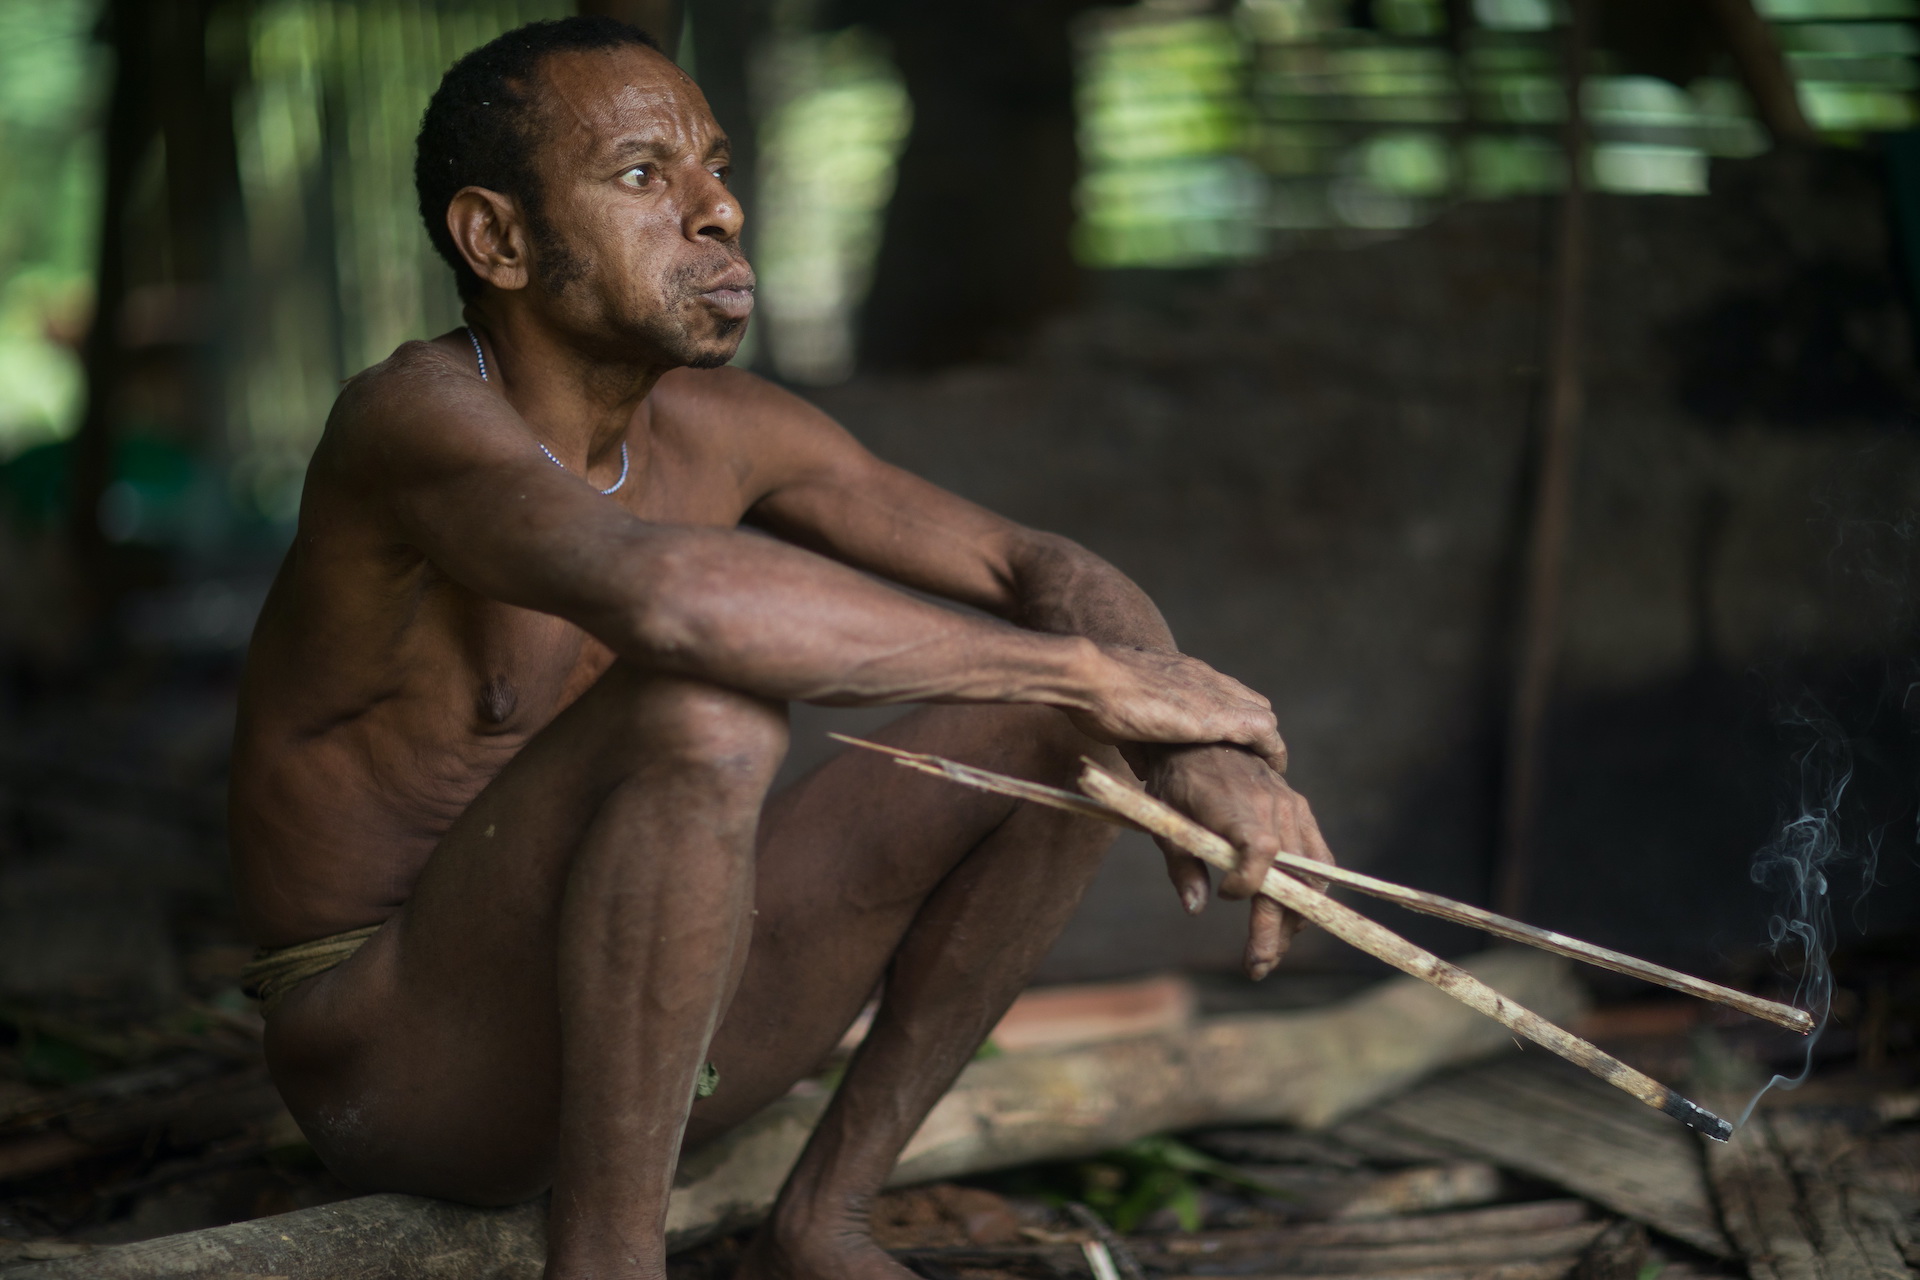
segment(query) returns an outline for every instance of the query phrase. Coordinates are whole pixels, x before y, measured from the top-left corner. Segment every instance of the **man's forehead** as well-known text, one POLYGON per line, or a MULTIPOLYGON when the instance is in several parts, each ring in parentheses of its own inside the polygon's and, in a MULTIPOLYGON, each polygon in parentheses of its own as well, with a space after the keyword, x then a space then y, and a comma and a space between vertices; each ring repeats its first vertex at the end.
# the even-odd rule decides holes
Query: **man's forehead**
POLYGON ((690 77, 665 56, 645 46, 627 45, 611 50, 557 52, 542 60, 540 98, 549 142, 594 153, 609 152, 642 141, 676 147, 703 148, 720 133, 699 90, 690 77))

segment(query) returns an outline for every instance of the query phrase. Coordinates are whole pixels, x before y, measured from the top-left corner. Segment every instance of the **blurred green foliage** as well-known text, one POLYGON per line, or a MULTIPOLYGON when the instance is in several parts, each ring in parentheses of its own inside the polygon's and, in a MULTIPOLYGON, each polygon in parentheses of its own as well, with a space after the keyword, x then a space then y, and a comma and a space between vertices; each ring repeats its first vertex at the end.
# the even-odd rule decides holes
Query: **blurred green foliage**
POLYGON ((905 85, 880 41, 857 25, 831 34, 777 31, 760 64, 761 88, 770 105, 759 121, 760 176, 750 217, 755 228, 753 246, 760 282, 757 324, 777 372, 790 380, 816 384, 836 382, 851 374, 855 356, 854 317, 870 282, 883 214, 893 189, 896 166, 912 117, 905 85))
POLYGON ((1204 1225, 1202 1189, 1210 1185, 1272 1199, 1293 1199, 1292 1194, 1168 1136, 1151 1136, 1086 1160, 1025 1167, 981 1181, 1003 1192, 1038 1198, 1058 1208, 1075 1202, 1086 1205, 1120 1233, 1130 1233, 1159 1211, 1168 1210, 1181 1230, 1196 1231, 1204 1225))
MULTIPOLYGON (((1240 0, 1220 11, 1144 3, 1090 11, 1076 29, 1082 162, 1075 252, 1092 267, 1186 267, 1256 257, 1289 235, 1410 228, 1457 201, 1551 192, 1566 180, 1557 132, 1564 110, 1556 50, 1562 6, 1550 0, 1472 0, 1475 29, 1454 40, 1443 0, 1240 0)), ((406 341, 459 323, 450 277, 420 228, 411 185, 411 142, 428 94, 452 59, 515 24, 573 11, 571 0, 251 0, 244 8, 244 77, 232 110, 242 209, 220 289, 221 323, 205 362, 221 379, 225 439, 195 442, 203 473, 177 484, 140 459, 150 423, 131 421, 119 507, 134 538, 199 539, 185 506, 285 522, 294 510, 306 460, 342 380, 406 341), (215 503, 204 488, 214 473, 228 489, 215 503)), ((82 383, 76 347, 87 325, 101 177, 99 135, 111 60, 94 34, 101 0, 0 0, 0 454, 18 515, 54 521, 67 436, 78 421, 82 383)), ((777 4, 753 65, 761 171, 750 214, 763 286, 757 340, 779 373, 800 381, 833 382, 853 367, 853 319, 865 293, 912 106, 884 43, 862 28, 818 32, 811 3, 777 4)), ((1723 69, 1680 87, 1601 57, 1585 92, 1596 139, 1589 178, 1603 191, 1680 194, 1704 191, 1711 157, 1752 155, 1767 145, 1742 90, 1723 69)), ((1810 118, 1837 142, 1920 124, 1920 0, 1758 0, 1782 41, 1810 118)), ((141 163, 163 173, 164 153, 141 163)))
POLYGON ((59 438, 75 428, 83 381, 74 344, 84 330, 89 307, 100 174, 97 139, 106 63, 91 36, 97 6, 94 0, 0 0, 0 169, 7 176, 0 183, 0 461, 36 443, 59 438))
POLYGON ((572 13, 566 0, 259 0, 250 30, 249 82, 235 106, 235 125, 247 235, 243 310, 231 361, 232 481, 242 506, 281 520, 292 519, 308 455, 344 378, 386 357, 401 342, 442 332, 460 323, 451 274, 432 250, 418 216, 412 181, 412 150, 420 116, 444 69, 461 54, 523 22, 572 13))
MULTIPOLYGON (((1076 251, 1095 267, 1173 267, 1249 258, 1267 251, 1274 235, 1413 227, 1457 200, 1553 192, 1565 183, 1565 163, 1557 133, 1567 110, 1557 49, 1564 7, 1547 0, 1473 0, 1474 28, 1452 39, 1442 0, 1240 0, 1228 17, 1203 17, 1143 5, 1097 10, 1083 24, 1079 38, 1083 170, 1076 251)), ((1587 179, 1596 189, 1628 194, 1702 194, 1712 157, 1754 155, 1768 146, 1745 94, 1724 67, 1685 86, 1629 71, 1603 49, 1583 91, 1594 140, 1587 179)), ((1774 22, 1808 116, 1834 142, 1920 124, 1918 0, 1761 0, 1760 10, 1774 22)))

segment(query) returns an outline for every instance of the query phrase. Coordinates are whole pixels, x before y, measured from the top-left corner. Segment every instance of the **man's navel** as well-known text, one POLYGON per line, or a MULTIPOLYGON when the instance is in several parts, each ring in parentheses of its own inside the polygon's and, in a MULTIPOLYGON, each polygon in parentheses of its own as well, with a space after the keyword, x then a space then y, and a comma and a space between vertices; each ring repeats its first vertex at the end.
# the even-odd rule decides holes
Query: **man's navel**
POLYGON ((517 693, 511 681, 504 675, 495 675, 482 686, 477 699, 477 710, 481 720, 487 724, 504 725, 513 715, 517 707, 517 693))

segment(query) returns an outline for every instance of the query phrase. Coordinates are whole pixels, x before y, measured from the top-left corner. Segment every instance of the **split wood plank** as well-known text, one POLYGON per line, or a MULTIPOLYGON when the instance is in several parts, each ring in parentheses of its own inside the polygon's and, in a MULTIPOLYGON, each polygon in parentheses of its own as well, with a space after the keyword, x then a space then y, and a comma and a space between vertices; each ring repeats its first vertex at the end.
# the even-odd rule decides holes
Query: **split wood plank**
POLYGON ((1589 1246, 1580 1259, 1572 1280, 1638 1280, 1649 1254, 1649 1242, 1645 1228, 1638 1223, 1622 1219, 1607 1227, 1589 1246))
POLYGON ((1910 1280, 1914 1274, 1902 1254, 1900 1239, 1906 1227, 1899 1212, 1872 1186, 1849 1175, 1845 1156, 1854 1139, 1846 1129, 1805 1113, 1781 1110, 1757 1112, 1729 1143, 1707 1153, 1708 1172, 1729 1235, 1746 1259, 1753 1280, 1910 1280))
MULTIPOLYGON (((1301 1226, 1129 1238, 1124 1246, 1160 1274, 1240 1275, 1255 1271, 1300 1276, 1353 1276, 1481 1270, 1519 1263, 1554 1263, 1563 1275, 1611 1228, 1609 1222, 1592 1220, 1586 1205, 1578 1201, 1554 1201, 1466 1213, 1383 1220, 1361 1224, 1305 1224, 1301 1226)), ((896 1257, 934 1263, 941 1269, 1025 1270, 1040 1262, 1056 1272, 1073 1271, 1077 1246, 1062 1243, 1053 1245, 932 1247, 898 1250, 896 1257)))
MULTIPOLYGON (((1487 1234, 1434 1242, 1392 1243, 1366 1243, 1277 1247, 1258 1256, 1258 1265, 1278 1275, 1366 1275, 1395 1272, 1487 1267, 1509 1263, 1565 1259, 1569 1266, 1605 1230, 1606 1222, 1592 1222, 1511 1234, 1487 1234)), ((1155 1259, 1158 1255, 1141 1248, 1143 1259, 1155 1259)))
POLYGON ((1293 1224, 1184 1233, 1162 1238, 1153 1246, 1166 1256, 1194 1258, 1254 1254, 1275 1245, 1330 1245, 1364 1243, 1415 1243, 1449 1241, 1462 1238, 1517 1234, 1570 1227, 1586 1223, 1593 1216, 1585 1202, 1573 1199, 1557 1199, 1387 1219, 1293 1224))
POLYGON ((1443 1150, 1476 1157, 1548 1181, 1720 1258, 1732 1256, 1732 1248, 1717 1223, 1698 1144, 1693 1137, 1606 1085, 1541 1054, 1507 1059, 1432 1081, 1336 1127, 1332 1136, 1366 1151, 1443 1150))
MULTIPOLYGON (((1581 1255, 1566 1255, 1549 1259, 1454 1268, 1399 1270, 1367 1274, 1343 1274, 1340 1280, 1572 1280, 1579 1266, 1581 1255)), ((1236 1276, 1234 1280, 1303 1280, 1312 1273, 1287 1271, 1275 1273, 1263 1272, 1236 1276)))

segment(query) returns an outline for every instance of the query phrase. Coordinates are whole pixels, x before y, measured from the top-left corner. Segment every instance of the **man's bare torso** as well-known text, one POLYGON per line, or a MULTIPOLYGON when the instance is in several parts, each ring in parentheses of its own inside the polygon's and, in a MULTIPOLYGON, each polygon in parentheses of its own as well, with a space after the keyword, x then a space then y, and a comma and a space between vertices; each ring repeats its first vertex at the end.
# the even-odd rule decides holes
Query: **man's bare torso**
MULTIPOLYGON (((593 683, 614 659, 608 648, 568 621, 485 598, 451 580, 399 536, 393 521, 365 498, 364 478, 343 461, 343 437, 400 428, 345 397, 310 465, 297 535, 269 595, 255 632, 242 691, 232 790, 232 841, 240 901, 260 942, 282 945, 378 922, 398 908, 443 832, 526 741, 593 683)), ((630 479, 609 500, 648 522, 729 527, 737 524, 753 501, 741 433, 729 430, 725 407, 739 374, 683 370, 665 376, 634 418, 630 479)), ((392 376, 393 366, 458 365, 458 353, 443 345, 414 343, 363 377, 392 376)))

